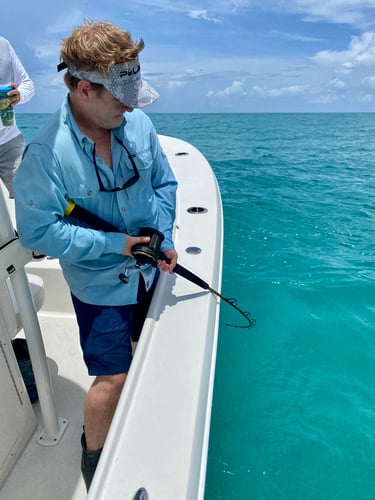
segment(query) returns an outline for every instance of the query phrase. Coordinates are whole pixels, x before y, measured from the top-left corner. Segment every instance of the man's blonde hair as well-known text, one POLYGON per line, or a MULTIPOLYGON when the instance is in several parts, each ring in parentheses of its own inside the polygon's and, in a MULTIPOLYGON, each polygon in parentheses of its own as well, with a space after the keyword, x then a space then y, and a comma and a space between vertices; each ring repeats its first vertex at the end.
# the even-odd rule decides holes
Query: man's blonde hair
POLYGON ((63 39, 60 53, 62 61, 64 61, 68 68, 72 66, 79 70, 92 71, 96 70, 102 73, 107 73, 115 64, 127 62, 136 59, 139 53, 144 47, 144 43, 142 37, 138 43, 134 42, 129 33, 115 26, 111 23, 106 21, 86 21, 83 25, 76 27, 68 38, 63 39))

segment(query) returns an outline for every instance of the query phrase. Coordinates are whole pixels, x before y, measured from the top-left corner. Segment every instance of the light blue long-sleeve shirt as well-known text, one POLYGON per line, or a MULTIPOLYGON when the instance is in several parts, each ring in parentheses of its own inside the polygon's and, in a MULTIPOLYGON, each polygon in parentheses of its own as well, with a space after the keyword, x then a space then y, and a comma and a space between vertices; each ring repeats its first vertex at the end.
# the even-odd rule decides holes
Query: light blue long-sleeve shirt
MULTIPOLYGON (((126 151, 113 137, 117 136, 133 155, 141 178, 129 188, 115 192, 100 192, 93 161, 94 143, 81 133, 75 121, 67 97, 61 108, 27 147, 14 181, 17 227, 21 242, 26 247, 60 259, 65 278, 72 293, 84 302, 103 305, 119 305, 136 303, 139 273, 133 258, 122 256, 126 241, 125 233, 135 236, 141 227, 154 227, 165 235, 161 250, 173 249, 172 232, 175 215, 175 200, 177 184, 167 159, 159 143, 156 132, 150 119, 139 109, 127 114, 121 126, 112 130, 112 171, 96 156, 99 174, 105 188, 121 187, 135 173, 126 151), (95 230, 75 219, 64 215, 69 199, 123 231, 118 233, 95 230), (119 280, 120 273, 125 273, 129 280, 126 285, 119 280)), ((148 265, 140 268, 148 289, 151 284, 156 270, 148 265)))

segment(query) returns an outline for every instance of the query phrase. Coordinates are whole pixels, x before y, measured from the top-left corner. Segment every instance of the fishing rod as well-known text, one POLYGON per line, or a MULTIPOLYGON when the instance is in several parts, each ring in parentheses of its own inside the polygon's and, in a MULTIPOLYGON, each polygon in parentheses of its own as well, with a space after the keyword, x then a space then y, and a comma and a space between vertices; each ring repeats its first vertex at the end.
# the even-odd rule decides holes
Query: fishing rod
MULTIPOLYGON (((139 230, 139 236, 146 236, 150 237, 149 243, 136 244, 132 247, 131 252, 136 261, 137 268, 147 264, 157 267, 157 261, 160 260, 170 263, 170 260, 160 249, 161 244, 164 239, 164 235, 159 231, 153 228, 144 227, 139 230)), ((229 326, 239 328, 250 328, 255 326, 256 321, 251 317, 250 313, 239 308, 237 304, 237 299, 233 298, 228 298, 224 296, 199 277, 180 264, 176 263, 173 272, 183 277, 203 289, 208 291, 217 296, 235 309, 247 320, 248 324, 244 325, 240 325, 226 324, 229 326)), ((68 199, 68 206, 64 213, 67 216, 71 215, 88 224, 92 227, 107 232, 119 232, 118 228, 68 199)), ((121 272, 119 279, 125 282, 125 275, 121 272)))

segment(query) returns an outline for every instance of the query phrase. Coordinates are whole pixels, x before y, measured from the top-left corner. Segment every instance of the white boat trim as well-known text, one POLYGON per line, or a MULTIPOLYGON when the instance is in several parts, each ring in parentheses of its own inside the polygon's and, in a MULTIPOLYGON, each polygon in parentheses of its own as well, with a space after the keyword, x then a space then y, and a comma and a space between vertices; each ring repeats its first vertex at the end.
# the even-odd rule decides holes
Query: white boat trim
MULTIPOLYGON (((120 401, 88 499, 131 498, 139 487, 145 487, 152 499, 203 499, 215 363, 219 312, 219 302, 215 296, 178 276, 168 276, 163 274, 142 333, 122 397, 120 401)), ((177 227, 174 239, 179 252, 179 262, 196 273, 216 289, 221 288, 222 242, 222 216, 219 192, 211 168, 195 148, 181 141, 162 138, 161 142, 179 181, 177 227), (203 249, 199 255, 189 255, 184 250, 192 245, 203 249), (200 207, 208 211, 187 212, 189 207, 200 207), (197 167, 192 169, 192 159, 197 167)))

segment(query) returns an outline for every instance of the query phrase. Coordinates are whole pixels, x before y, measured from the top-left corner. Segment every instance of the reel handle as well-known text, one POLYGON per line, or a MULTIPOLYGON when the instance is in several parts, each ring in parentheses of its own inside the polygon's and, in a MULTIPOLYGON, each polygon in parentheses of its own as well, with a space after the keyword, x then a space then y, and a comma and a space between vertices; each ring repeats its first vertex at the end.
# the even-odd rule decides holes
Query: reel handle
MULTIPOLYGON (((162 260, 169 264, 171 261, 164 253, 159 250, 162 242, 164 239, 164 235, 159 231, 153 228, 144 227, 140 229, 139 236, 149 236, 151 241, 147 244, 137 244, 132 247, 132 254, 136 261, 136 265, 140 267, 141 266, 147 264, 157 267, 157 261, 162 260)), ((176 273, 200 287, 206 290, 210 290, 210 286, 204 281, 196 275, 184 267, 177 263, 173 272, 176 273)))

